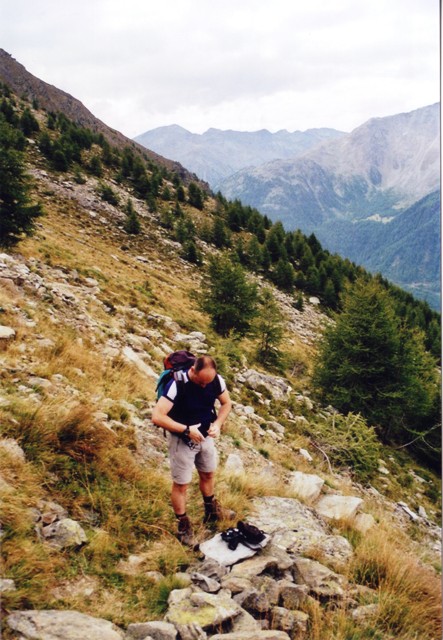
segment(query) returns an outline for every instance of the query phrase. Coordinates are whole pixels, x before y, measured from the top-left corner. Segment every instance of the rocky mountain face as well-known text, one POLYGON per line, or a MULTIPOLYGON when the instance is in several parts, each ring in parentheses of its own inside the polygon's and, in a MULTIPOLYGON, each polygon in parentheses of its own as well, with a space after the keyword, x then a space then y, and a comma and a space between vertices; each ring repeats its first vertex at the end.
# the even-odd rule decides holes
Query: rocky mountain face
MULTIPOLYGON (((409 224, 411 213, 404 217, 403 212, 421 199, 440 188, 439 103, 412 112, 385 118, 371 119, 351 133, 326 143, 294 160, 279 160, 239 172, 220 183, 218 187, 227 198, 239 198, 245 203, 257 208, 274 220, 281 220, 287 229, 299 228, 306 233, 314 232, 325 247, 391 277, 399 284, 413 287, 417 296, 426 298, 428 289, 439 291, 439 282, 434 271, 426 276, 424 286, 417 286, 416 276, 404 277, 416 262, 425 266, 439 241, 440 228, 438 224, 425 244, 417 244, 416 251, 409 259, 407 247, 402 245, 402 239, 408 235, 407 229, 402 230, 402 223, 409 224), (405 269, 404 273, 385 268, 393 241, 405 269), (377 243, 377 250, 371 252, 371 260, 364 259, 368 238, 371 248, 377 243)), ((439 308, 439 301, 434 299, 434 305, 439 308)))
POLYGON ((245 169, 218 185, 227 198, 239 198, 276 219, 281 219, 288 228, 300 227, 302 231, 312 231, 312 226, 335 218, 362 219, 371 215, 390 216, 410 205, 439 187, 439 103, 412 112, 385 118, 371 119, 351 133, 326 143, 294 160, 277 160, 254 169, 245 169))
POLYGON ((278 158, 285 159, 296 157, 327 140, 337 139, 345 134, 333 129, 324 128, 290 132, 283 130, 273 133, 263 130, 253 132, 225 131, 213 128, 202 134, 194 134, 177 125, 172 125, 154 129, 139 135, 134 139, 139 143, 167 157, 175 159, 208 183, 214 190, 227 178, 241 169, 255 167, 278 158))

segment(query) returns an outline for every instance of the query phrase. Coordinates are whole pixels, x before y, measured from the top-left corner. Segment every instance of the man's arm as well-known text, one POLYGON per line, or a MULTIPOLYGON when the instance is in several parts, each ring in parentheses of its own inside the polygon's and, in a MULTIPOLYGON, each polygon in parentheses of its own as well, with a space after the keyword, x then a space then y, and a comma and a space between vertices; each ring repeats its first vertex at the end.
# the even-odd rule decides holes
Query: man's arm
POLYGON ((171 410, 173 406, 173 402, 163 396, 159 398, 159 399, 152 412, 152 420, 156 425, 165 429, 173 433, 181 433, 186 429, 186 425, 177 422, 168 416, 168 414, 171 410))
POLYGON ((232 407, 232 403, 227 388, 218 398, 221 405, 217 415, 217 419, 212 423, 208 433, 209 436, 217 438, 220 435, 221 429, 228 416, 230 412, 232 407))
MULTIPOLYGON (((169 400, 164 396, 159 398, 159 399, 153 410, 152 416, 152 420, 156 425, 165 429, 173 433, 183 433, 186 429, 186 425, 178 422, 169 417, 168 414, 173 406, 173 402, 169 400)), ((190 426, 189 437, 195 442, 200 442, 204 439, 198 428, 200 424, 190 426)))

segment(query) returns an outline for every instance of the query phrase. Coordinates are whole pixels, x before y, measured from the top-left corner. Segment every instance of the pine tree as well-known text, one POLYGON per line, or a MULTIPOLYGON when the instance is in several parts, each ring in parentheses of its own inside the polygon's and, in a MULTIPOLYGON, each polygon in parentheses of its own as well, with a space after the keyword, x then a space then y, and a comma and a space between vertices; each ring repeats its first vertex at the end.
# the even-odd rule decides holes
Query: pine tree
POLYGON ((259 313, 254 324, 255 330, 259 341, 257 349, 257 360, 262 364, 268 367, 273 367, 279 369, 283 363, 283 355, 279 348, 283 338, 284 331, 283 316, 278 306, 270 289, 266 288, 261 293, 259 304, 259 313))
POLYGON ((344 413, 359 412, 373 425, 378 427, 381 435, 386 439, 406 441, 417 428, 423 431, 429 427, 429 420, 438 390, 435 371, 435 363, 424 347, 423 335, 404 328, 396 315, 388 292, 374 279, 359 278, 343 297, 343 312, 336 316, 336 323, 326 329, 323 342, 316 364, 314 380, 321 393, 322 398, 344 413))
POLYGON ((203 199, 203 195, 201 189, 193 182, 191 182, 188 188, 188 202, 197 209, 202 210, 204 205, 203 199))
POLYGON ((294 270, 292 266, 287 260, 283 259, 279 259, 279 260, 271 275, 273 282, 280 288, 286 291, 291 291, 294 285, 295 278, 295 274, 294 270))
POLYGON ((9 247, 18 243, 23 233, 29 235, 33 232, 36 218, 42 214, 41 206, 37 204, 31 204, 30 199, 29 182, 25 172, 23 154, 15 147, 22 144, 18 139, 18 133, 0 115, 0 146, 2 150, 0 157, 0 246, 9 247))
POLYGON ((221 218, 215 217, 212 230, 212 241, 216 247, 221 248, 229 246, 230 242, 229 234, 224 222, 221 218))
POLYGON ((202 310, 210 315, 212 327, 224 337, 232 333, 242 336, 247 334, 250 330, 252 322, 257 312, 257 287, 252 283, 248 282, 244 271, 240 264, 232 262, 228 255, 211 258, 207 275, 203 284, 202 293, 199 299, 199 305, 202 310))
POLYGON ((124 224, 124 229, 128 234, 133 235, 138 235, 141 231, 141 226, 136 212, 133 206, 131 198, 128 201, 125 209, 126 209, 127 218, 124 224))

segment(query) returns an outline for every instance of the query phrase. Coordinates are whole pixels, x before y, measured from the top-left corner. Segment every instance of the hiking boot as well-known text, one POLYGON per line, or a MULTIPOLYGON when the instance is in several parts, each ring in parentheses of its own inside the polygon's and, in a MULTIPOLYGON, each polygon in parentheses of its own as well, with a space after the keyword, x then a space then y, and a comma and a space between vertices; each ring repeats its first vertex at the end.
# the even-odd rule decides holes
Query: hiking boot
POLYGON ((188 516, 185 516, 178 519, 178 528, 177 537, 180 542, 184 545, 191 547, 195 547, 198 543, 194 535, 194 534, 191 522, 188 516))
POLYGON ((211 503, 205 503, 205 514, 203 520, 204 524, 213 524, 220 520, 231 520, 235 518, 236 512, 232 510, 222 507, 220 503, 214 498, 211 503))

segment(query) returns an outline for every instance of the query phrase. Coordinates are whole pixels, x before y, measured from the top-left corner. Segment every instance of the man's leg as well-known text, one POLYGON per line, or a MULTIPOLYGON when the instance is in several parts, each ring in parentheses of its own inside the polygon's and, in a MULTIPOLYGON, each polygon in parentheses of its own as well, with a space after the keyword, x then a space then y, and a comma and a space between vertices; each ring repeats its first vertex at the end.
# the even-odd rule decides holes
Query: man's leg
POLYGON ((172 486, 171 499, 172 505, 174 512, 177 516, 182 515, 186 513, 186 500, 187 494, 188 484, 179 484, 174 481, 172 486))
POLYGON ((214 480, 215 476, 214 472, 205 472, 199 470, 199 484, 200 490, 204 498, 206 497, 210 497, 214 495, 214 484, 215 484, 214 480))
POLYGON ((209 524, 213 524, 219 520, 230 519, 234 518, 236 514, 231 510, 222 507, 218 501, 214 498, 215 476, 215 472, 206 472, 198 470, 200 481, 199 485, 203 497, 205 513, 204 518, 204 523, 209 524))
POLYGON ((187 490, 192 478, 192 473, 195 454, 181 439, 176 436, 170 435, 169 442, 169 448, 171 468, 171 472, 173 480, 171 495, 171 502, 178 523, 177 537, 183 544, 194 547, 197 542, 194 536, 191 522, 186 513, 187 494, 187 490))
POLYGON ((176 516, 178 525, 177 536, 182 543, 193 548, 198 542, 194 536, 192 525, 190 520, 186 513, 186 500, 188 484, 179 484, 174 481, 171 494, 171 500, 174 512, 176 516))

